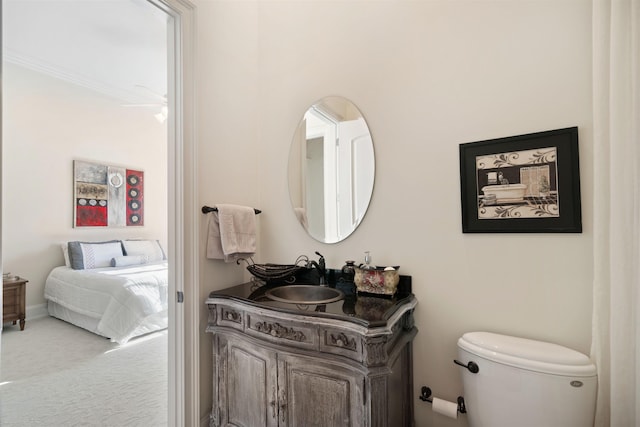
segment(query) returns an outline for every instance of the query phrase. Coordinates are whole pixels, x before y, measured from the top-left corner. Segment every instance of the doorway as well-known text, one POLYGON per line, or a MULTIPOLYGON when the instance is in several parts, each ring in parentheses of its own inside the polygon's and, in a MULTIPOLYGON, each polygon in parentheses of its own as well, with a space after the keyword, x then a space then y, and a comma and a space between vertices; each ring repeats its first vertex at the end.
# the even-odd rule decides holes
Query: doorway
MULTIPOLYGON (((190 80, 192 51, 191 47, 193 10, 189 4, 181 0, 131 0, 136 7, 152 7, 166 14, 168 37, 168 73, 167 102, 170 114, 166 123, 167 131, 167 173, 168 191, 167 226, 166 239, 170 266, 169 305, 169 390, 168 415, 169 425, 183 425, 197 419, 198 408, 184 407, 191 390, 197 390, 197 364, 185 357, 184 347, 198 345, 195 330, 195 302, 190 298, 191 288, 184 284, 194 283, 197 271, 195 221, 196 215, 192 208, 195 191, 192 121, 188 119, 192 114, 191 102, 193 94, 190 84, 185 84, 190 80), (174 297, 180 292, 186 304, 177 304, 174 297), (190 372, 189 378, 185 378, 185 372, 190 372)), ((4 19, 10 19, 6 6, 13 2, 4 0, 2 7, 4 19)), ((3 111, 4 124, 11 119, 9 109, 3 111)), ((97 3, 106 6, 121 3, 106 1, 82 3, 97 3)), ((25 2, 37 7, 54 2, 25 2)), ((60 204, 59 210, 69 210, 64 199, 60 204)), ((36 254, 43 257, 48 248, 36 254)), ((48 168, 54 169, 59 166, 51 163, 48 168)), ((10 181, 5 174, 5 187, 10 181)), ((56 22, 50 14, 47 18, 56 22)), ((109 22, 105 16, 105 25, 109 22)), ((109 152, 107 147, 103 154, 109 152)), ((11 161, 5 157, 4 162, 11 161)), ((73 127, 72 121, 67 122, 73 127)))

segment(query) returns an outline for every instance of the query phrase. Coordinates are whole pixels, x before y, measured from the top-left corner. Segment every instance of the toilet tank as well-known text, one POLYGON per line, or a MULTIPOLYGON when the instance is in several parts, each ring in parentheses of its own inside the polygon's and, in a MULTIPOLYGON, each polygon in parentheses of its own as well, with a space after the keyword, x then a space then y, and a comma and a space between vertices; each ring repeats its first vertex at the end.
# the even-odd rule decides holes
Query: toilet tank
POLYGON ((597 378, 595 366, 587 356, 574 350, 555 344, 486 332, 471 332, 463 335, 458 341, 458 361, 466 365, 470 362, 477 363, 479 370, 475 373, 461 366, 468 422, 470 427, 592 427, 594 418, 597 378))

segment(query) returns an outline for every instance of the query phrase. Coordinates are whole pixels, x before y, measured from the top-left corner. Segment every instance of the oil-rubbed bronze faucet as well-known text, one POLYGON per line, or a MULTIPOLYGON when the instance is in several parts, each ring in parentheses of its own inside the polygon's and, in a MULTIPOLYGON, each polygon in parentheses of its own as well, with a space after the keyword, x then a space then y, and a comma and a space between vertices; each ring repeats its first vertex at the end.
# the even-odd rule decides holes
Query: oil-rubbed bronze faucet
POLYGON ((312 268, 317 268, 319 275, 319 282, 320 286, 327 286, 325 282, 325 278, 326 268, 325 259, 318 251, 314 252, 320 257, 318 262, 312 260, 307 263, 306 267, 311 269, 312 268))

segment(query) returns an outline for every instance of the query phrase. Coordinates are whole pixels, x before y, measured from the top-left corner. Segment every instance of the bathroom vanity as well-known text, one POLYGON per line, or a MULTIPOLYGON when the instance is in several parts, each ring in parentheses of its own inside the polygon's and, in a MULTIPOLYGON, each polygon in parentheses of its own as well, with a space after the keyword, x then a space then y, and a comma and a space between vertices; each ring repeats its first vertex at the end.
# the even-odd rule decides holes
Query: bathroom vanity
POLYGON ((207 332, 213 333, 213 397, 210 426, 389 426, 413 426, 412 342, 417 332, 412 317, 417 302, 411 291, 411 277, 403 276, 396 295, 392 298, 358 295, 352 287, 338 287, 345 295, 343 299, 325 304, 295 304, 272 300, 266 294, 277 285, 262 285, 252 282, 212 292, 206 302, 209 310, 207 332))

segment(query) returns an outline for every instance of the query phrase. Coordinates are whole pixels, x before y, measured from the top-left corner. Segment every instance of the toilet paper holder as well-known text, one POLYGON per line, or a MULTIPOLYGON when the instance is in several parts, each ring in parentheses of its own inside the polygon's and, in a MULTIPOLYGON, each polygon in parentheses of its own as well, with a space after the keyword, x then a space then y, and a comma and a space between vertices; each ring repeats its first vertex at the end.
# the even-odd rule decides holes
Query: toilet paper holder
MULTIPOLYGON (((430 403, 433 403, 431 398, 432 392, 430 388, 426 386, 421 386, 421 395, 419 396, 420 400, 430 403)), ((464 399, 462 396, 458 396, 457 399, 458 412, 463 414, 467 412, 464 399)))

